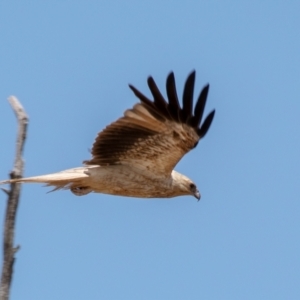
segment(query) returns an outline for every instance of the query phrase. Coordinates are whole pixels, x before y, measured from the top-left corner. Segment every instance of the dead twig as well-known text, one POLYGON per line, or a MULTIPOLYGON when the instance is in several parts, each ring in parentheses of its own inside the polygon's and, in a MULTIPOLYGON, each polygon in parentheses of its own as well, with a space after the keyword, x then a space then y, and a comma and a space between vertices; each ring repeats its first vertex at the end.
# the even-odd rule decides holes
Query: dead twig
MULTIPOLYGON (((2 189, 8 196, 7 206, 5 216, 3 239, 3 259, 1 280, 0 293, 0 300, 9 300, 9 295, 13 272, 13 267, 15 259, 14 255, 18 250, 20 246, 14 247, 14 238, 16 214, 18 206, 21 187, 20 183, 14 183, 10 185, 10 190, 2 189)), ((18 132, 16 146, 16 153, 14 167, 10 174, 10 179, 21 178, 23 174, 24 163, 22 158, 22 154, 26 137, 26 133, 28 121, 28 117, 24 109, 16 97, 12 96, 8 98, 8 100, 18 120, 18 132)))

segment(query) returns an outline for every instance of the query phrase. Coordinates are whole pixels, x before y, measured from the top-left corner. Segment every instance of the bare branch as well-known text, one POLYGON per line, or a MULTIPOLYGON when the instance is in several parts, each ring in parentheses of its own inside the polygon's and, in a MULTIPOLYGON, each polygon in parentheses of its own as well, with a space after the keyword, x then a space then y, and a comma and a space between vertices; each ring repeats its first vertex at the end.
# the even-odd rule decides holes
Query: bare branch
MULTIPOLYGON (((15 222, 21 188, 21 184, 17 183, 12 183, 9 191, 4 189, 3 190, 8 196, 4 227, 3 240, 3 259, 1 280, 0 293, 0 300, 9 300, 9 295, 13 272, 13 267, 15 259, 14 255, 18 250, 20 246, 14 247, 14 242, 15 222)), ((21 178, 23 174, 24 163, 22 158, 22 154, 26 137, 28 117, 24 109, 16 97, 12 96, 8 98, 8 100, 18 120, 18 132, 16 146, 16 153, 14 167, 10 174, 10 179, 21 178)))

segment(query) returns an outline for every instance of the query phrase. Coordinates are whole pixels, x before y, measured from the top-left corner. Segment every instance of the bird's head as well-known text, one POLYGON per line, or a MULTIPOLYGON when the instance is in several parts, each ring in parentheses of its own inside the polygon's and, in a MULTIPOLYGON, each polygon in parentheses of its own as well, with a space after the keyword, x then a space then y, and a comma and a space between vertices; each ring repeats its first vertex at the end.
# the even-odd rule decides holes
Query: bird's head
POLYGON ((172 174, 173 182, 173 188, 174 190, 177 194, 177 196, 184 195, 191 195, 195 197, 199 201, 201 197, 199 190, 198 190, 196 185, 192 180, 185 176, 173 170, 172 174))

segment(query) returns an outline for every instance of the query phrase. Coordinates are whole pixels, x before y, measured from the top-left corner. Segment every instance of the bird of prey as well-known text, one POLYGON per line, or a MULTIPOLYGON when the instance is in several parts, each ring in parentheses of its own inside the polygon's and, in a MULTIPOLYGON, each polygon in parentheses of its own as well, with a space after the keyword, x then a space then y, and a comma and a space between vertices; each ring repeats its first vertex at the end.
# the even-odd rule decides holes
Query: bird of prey
POLYGON ((200 200, 200 194, 194 182, 186 176, 175 171, 174 167, 185 154, 197 146, 199 140, 205 136, 214 118, 215 110, 211 111, 202 123, 201 122, 209 89, 209 85, 204 86, 193 109, 193 95, 195 79, 195 70, 189 74, 184 87, 182 108, 179 102, 176 90, 174 73, 172 72, 167 76, 166 84, 167 102, 160 91, 151 75, 147 80, 150 91, 154 100, 150 100, 132 85, 128 85, 140 102, 134 105, 132 109, 126 110, 123 117, 109 125, 97 135, 91 151, 92 158, 83 162, 84 166, 46 175, 2 181, 0 184, 11 183, 44 183, 55 188, 52 190, 68 189, 77 196, 85 195, 91 192, 142 198, 168 198, 185 195, 191 195, 200 200))

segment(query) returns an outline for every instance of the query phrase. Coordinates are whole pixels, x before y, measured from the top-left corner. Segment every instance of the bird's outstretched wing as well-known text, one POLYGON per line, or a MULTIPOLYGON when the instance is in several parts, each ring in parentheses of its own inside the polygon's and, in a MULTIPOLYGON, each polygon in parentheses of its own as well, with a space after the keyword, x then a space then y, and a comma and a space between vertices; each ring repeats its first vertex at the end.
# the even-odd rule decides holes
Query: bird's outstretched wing
POLYGON ((209 113, 202 124, 201 123, 209 88, 207 84, 202 90, 197 100, 194 110, 193 109, 193 94, 195 78, 195 70, 188 77, 185 84, 183 95, 183 106, 181 107, 178 100, 173 71, 168 76, 166 82, 166 87, 168 102, 164 99, 152 77, 148 77, 148 85, 154 99, 153 102, 131 85, 128 85, 141 102, 135 105, 132 109, 125 111, 124 116, 108 126, 102 131, 98 135, 93 145, 92 152, 92 159, 84 162, 87 165, 102 165, 100 166, 120 164, 130 166, 137 168, 145 172, 150 172, 153 177, 158 176, 169 176, 175 166, 186 153, 197 146, 198 141, 206 134, 212 122, 214 116, 215 110, 209 113))

